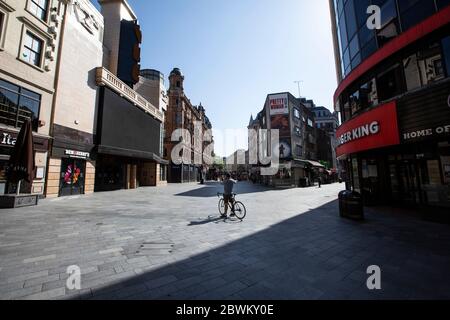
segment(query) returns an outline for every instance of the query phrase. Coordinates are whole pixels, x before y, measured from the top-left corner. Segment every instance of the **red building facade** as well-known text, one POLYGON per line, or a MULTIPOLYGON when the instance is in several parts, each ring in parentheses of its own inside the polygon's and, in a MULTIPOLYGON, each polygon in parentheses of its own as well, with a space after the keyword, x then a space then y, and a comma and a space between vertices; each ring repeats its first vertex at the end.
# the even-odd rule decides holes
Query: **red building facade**
POLYGON ((361 193, 366 204, 394 204, 446 208, 450 207, 450 0, 427 1, 375 0, 330 0, 335 51, 338 86, 334 96, 335 108, 340 114, 341 124, 337 133, 339 143, 336 152, 342 168, 342 176, 346 180, 348 188, 361 193), (376 4, 381 10, 381 28, 370 29, 367 24, 367 8, 376 4))

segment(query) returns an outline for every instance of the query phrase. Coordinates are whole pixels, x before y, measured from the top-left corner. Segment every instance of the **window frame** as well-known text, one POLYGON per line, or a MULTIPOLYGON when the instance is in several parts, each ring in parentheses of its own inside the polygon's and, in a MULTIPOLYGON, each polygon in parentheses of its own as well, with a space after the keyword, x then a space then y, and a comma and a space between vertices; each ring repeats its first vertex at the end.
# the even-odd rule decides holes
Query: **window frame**
POLYGON ((43 0, 46 1, 46 7, 45 9, 40 6, 36 1, 37 0, 27 0, 26 9, 26 11, 30 13, 33 17, 37 18, 38 20, 47 24, 49 19, 50 14, 50 4, 51 0, 43 0), (33 4, 45 12, 45 17, 43 18, 40 17, 30 9, 32 3, 33 4))
MULTIPOLYGON (((11 85, 17 87, 17 91, 15 93, 12 89, 5 87, 0 86, 3 89, 11 92, 17 95, 17 104, 16 109, 15 122, 14 126, 3 123, 1 124, 21 129, 19 125, 18 125, 21 108, 22 99, 24 98, 38 102, 38 109, 36 115, 35 113, 35 117, 39 122, 41 112, 42 104, 42 94, 41 94, 29 89, 0 78, 1 81, 11 85), (37 95, 34 97, 30 94, 37 95), (27 92, 32 93, 27 95, 27 92)), ((38 132, 39 128, 38 122, 34 124, 32 120, 32 132, 38 132)))
POLYGON ((44 66, 45 51, 46 49, 47 39, 41 36, 36 32, 24 25, 22 35, 21 43, 19 51, 19 55, 18 59, 28 65, 37 69, 42 72, 44 71, 43 64, 44 66), (39 64, 37 65, 34 64, 23 57, 25 47, 25 43, 27 34, 31 35, 40 41, 41 41, 41 51, 39 59, 39 64))
POLYGON ((5 42, 7 29, 9 18, 9 13, 15 10, 8 5, 7 4, 0 1, 0 14, 3 17, 1 21, 0 28, 0 51, 3 51, 5 42))

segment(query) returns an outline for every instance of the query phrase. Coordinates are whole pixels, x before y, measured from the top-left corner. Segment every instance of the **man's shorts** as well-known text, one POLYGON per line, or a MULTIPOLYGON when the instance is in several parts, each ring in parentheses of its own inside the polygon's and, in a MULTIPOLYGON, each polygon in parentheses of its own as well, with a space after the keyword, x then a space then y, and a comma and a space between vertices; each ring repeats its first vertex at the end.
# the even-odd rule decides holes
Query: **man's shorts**
POLYGON ((224 202, 227 203, 232 201, 232 195, 224 195, 224 202))

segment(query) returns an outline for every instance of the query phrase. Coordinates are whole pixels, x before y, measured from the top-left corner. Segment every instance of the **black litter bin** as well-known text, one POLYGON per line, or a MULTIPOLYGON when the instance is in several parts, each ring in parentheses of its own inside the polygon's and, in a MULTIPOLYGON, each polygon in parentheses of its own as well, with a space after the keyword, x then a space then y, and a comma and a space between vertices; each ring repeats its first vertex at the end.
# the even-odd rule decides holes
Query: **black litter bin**
POLYGON ((339 213, 341 217, 345 217, 345 212, 347 212, 347 204, 345 200, 351 192, 347 190, 345 190, 340 192, 338 197, 339 199, 339 213))
POLYGON ((344 191, 339 194, 339 204, 340 216, 349 218, 353 219, 362 220, 364 219, 364 214, 362 197, 360 193, 349 191, 344 191))

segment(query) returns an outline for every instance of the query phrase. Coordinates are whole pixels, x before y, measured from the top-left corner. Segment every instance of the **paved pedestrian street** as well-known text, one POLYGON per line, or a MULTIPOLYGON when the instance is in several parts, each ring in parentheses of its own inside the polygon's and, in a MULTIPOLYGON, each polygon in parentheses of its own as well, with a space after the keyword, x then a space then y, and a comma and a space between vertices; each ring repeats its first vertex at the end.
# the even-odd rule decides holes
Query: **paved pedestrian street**
POLYGON ((247 219, 242 222, 219 219, 216 193, 222 189, 218 183, 209 183, 203 186, 192 184, 103 193, 79 197, 42 200, 38 207, 0 211, 0 299, 366 299, 382 299, 450 298, 450 226, 423 221, 400 210, 376 208, 366 209, 366 222, 358 222, 339 218, 337 195, 345 186, 338 184, 302 189, 275 190, 240 182, 237 187, 238 197, 247 207, 247 219), (368 290, 366 283, 368 278, 367 269, 371 264, 381 267, 381 290, 368 290), (81 271, 81 290, 69 290, 67 267, 77 265, 81 271))

